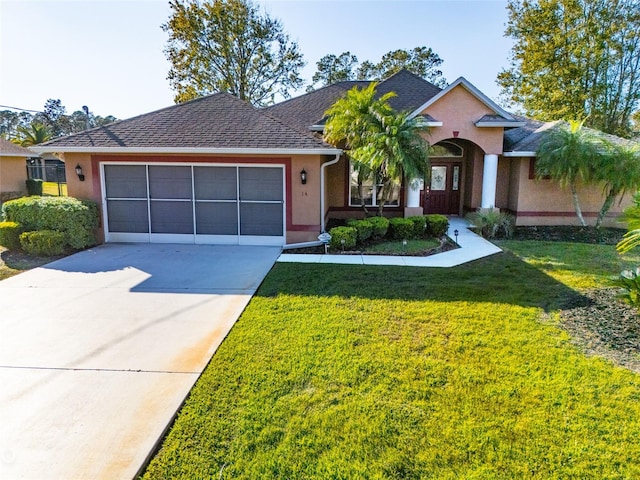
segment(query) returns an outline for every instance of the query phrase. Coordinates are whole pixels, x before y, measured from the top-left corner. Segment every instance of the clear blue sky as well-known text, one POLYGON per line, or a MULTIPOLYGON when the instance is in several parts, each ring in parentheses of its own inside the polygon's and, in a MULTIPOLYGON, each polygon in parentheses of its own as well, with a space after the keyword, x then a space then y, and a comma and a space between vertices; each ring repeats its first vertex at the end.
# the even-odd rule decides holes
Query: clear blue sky
MULTIPOLYGON (((87 105, 94 114, 125 118, 172 105, 173 94, 166 79, 169 67, 163 52, 167 37, 160 27, 168 18, 170 11, 167 0, 90 0, 78 1, 38 0, 0 0, 0 105, 40 110, 48 98, 59 98, 70 113, 87 105)), ((264 0, 259 2, 271 15, 281 19, 290 38, 298 42, 307 62, 303 76, 308 82, 315 71, 315 62, 328 53, 339 54, 348 50, 362 60, 378 61, 383 54, 394 49, 409 49, 419 46, 429 46, 445 61, 441 67, 448 82, 463 76, 490 97, 497 100, 499 89, 494 82, 498 72, 507 65, 512 41, 503 37, 507 17, 506 0, 392 1, 353 0, 341 1, 264 0)))

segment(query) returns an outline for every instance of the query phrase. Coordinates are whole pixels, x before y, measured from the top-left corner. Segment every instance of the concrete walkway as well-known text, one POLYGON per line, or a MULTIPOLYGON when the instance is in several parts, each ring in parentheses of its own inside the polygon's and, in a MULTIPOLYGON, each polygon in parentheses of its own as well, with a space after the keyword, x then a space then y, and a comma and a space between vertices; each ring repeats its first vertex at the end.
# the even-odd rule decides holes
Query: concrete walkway
POLYGON ((453 232, 459 230, 458 243, 461 248, 426 257, 408 256, 347 255, 299 254, 288 254, 284 253, 278 258, 278 262, 313 263, 344 264, 375 265, 409 266, 422 267, 452 267, 501 252, 500 248, 468 229, 469 224, 465 219, 455 218, 450 218, 449 236, 455 240, 453 232))
POLYGON ((0 282, 0 479, 132 479, 148 458, 186 396, 272 266, 280 252, 280 248, 197 245, 128 245, 108 244, 82 252, 0 282))

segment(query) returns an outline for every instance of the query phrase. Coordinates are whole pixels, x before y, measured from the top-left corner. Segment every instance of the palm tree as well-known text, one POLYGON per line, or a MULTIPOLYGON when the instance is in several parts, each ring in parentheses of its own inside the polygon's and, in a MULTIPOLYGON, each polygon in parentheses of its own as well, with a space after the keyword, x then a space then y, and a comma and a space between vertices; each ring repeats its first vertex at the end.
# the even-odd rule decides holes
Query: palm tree
POLYGON ((604 183, 605 200, 601 208, 596 221, 595 227, 599 228, 606 214, 609 210, 618 196, 627 192, 635 192, 640 185, 640 149, 637 145, 613 143, 608 142, 606 145, 606 155, 602 156, 594 174, 594 180, 604 183))
POLYGON ((387 102, 396 93, 390 92, 376 99, 376 83, 371 83, 368 87, 361 89, 353 87, 326 112, 328 118, 325 128, 325 141, 349 150, 349 155, 358 174, 358 184, 362 206, 367 214, 362 187, 363 179, 370 174, 374 175, 379 186, 376 193, 378 208, 378 215, 382 215, 384 205, 389 199, 395 187, 402 184, 403 179, 412 180, 425 177, 429 172, 428 144, 421 134, 429 130, 421 117, 410 117, 409 113, 396 113, 387 102))
POLYGON ((41 123, 33 122, 28 127, 20 126, 17 129, 18 136, 13 141, 21 146, 26 147, 43 143, 51 139, 52 136, 47 126, 41 123))
POLYGON ((625 253, 640 245, 640 193, 636 193, 633 199, 635 203, 631 206, 626 208, 624 212, 623 219, 627 224, 628 231, 624 236, 623 240, 618 243, 616 247, 619 253, 625 253))
POLYGON ((536 173, 539 178, 549 176, 559 182, 562 187, 569 186, 575 210, 579 221, 582 226, 586 225, 581 209, 577 192, 577 185, 580 181, 586 184, 593 182, 596 165, 603 163, 601 159, 604 151, 602 140, 591 130, 583 129, 583 122, 572 121, 567 125, 559 125, 546 133, 536 153, 536 173))

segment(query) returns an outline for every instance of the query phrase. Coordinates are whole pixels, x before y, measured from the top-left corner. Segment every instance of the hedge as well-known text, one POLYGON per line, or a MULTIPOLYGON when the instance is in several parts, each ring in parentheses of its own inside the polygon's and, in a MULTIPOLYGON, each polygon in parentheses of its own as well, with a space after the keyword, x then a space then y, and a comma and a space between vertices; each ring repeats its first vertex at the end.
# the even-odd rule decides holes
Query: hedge
POLYGON ((26 179, 26 185, 27 191, 29 196, 41 196, 43 192, 43 179, 26 179))
POLYGON ((373 229, 372 236, 375 239, 379 239, 385 237, 387 233, 389 226, 389 220, 384 217, 370 217, 366 220, 373 225, 373 229))
POLYGON ((357 232, 356 228, 347 226, 333 227, 329 232, 331 236, 330 244, 331 248, 337 249, 337 250, 354 248, 356 245, 357 236, 357 232), (344 240, 344 243, 341 241, 344 240))
POLYGON ((2 207, 2 212, 5 220, 21 223, 25 230, 31 231, 42 230, 55 230, 64 234, 66 244, 75 249, 82 249, 97 244, 94 231, 98 224, 98 206, 93 202, 76 199, 72 197, 47 197, 33 196, 5 202, 2 207))
POLYGON ((59 255, 64 252, 66 243, 64 233, 52 230, 41 230, 37 231, 31 231, 25 232, 20 235, 20 243, 24 251, 31 255, 40 256, 50 256, 59 255))
POLYGON ((6 221, 4 222, 0 222, 0 245, 10 250, 20 250, 20 235, 24 230, 21 224, 16 222, 6 221))
POLYGON ((426 221, 427 225, 427 230, 428 234, 432 236, 437 238, 445 235, 449 227, 449 223, 447 217, 443 215, 437 214, 431 214, 425 216, 426 221))
POLYGON ((414 236, 414 222, 406 218, 399 217, 390 219, 389 224, 389 229, 390 235, 393 239, 398 240, 413 238, 414 236))
POLYGON ((373 231, 373 224, 366 219, 362 220, 354 220, 347 222, 347 226, 351 227, 356 229, 357 235, 357 242, 359 243, 364 242, 372 237, 373 231))
POLYGON ((413 216, 408 218, 413 224, 413 230, 414 228, 413 236, 416 238, 422 238, 427 234, 426 225, 426 218, 423 216, 413 216))

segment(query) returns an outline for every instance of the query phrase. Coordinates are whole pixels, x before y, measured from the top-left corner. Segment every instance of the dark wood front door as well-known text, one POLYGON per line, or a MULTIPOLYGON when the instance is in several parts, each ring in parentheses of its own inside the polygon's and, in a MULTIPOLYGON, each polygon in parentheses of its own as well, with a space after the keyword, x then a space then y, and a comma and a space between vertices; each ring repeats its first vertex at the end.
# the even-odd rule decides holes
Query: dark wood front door
POLYGON ((459 161, 454 163, 432 163, 431 168, 431 176, 430 181, 426 182, 424 191, 423 206, 425 213, 437 213, 446 215, 459 213, 460 201, 460 190, 462 165, 459 161))

